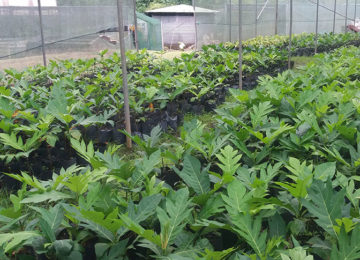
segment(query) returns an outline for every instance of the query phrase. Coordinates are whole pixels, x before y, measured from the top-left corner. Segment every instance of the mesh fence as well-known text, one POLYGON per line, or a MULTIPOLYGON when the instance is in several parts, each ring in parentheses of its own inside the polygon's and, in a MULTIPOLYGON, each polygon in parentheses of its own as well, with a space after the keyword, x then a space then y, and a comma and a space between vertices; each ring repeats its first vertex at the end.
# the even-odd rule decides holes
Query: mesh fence
MULTIPOLYGON (((48 1, 57 2, 54 0, 42 0, 43 30, 47 56, 47 60, 56 59, 83 58, 94 57, 103 49, 109 49, 110 53, 119 49, 117 13, 117 0, 57 0, 58 6, 47 6, 48 1)), ((39 13, 36 0, 25 1, 17 0, 12 2, 33 3, 33 6, 1 6, 5 1, 0 0, 0 70, 10 67, 19 68, 42 63, 42 53, 40 31, 39 13)), ((238 40, 238 26, 239 11, 238 0, 195 0, 196 6, 207 9, 206 13, 196 13, 197 36, 198 47, 207 44, 238 40)), ((276 0, 243 0, 242 15, 244 40, 260 35, 272 35, 276 34, 285 35, 289 33, 290 15, 289 0, 279 0, 276 8, 276 0), (276 9, 278 15, 276 20, 276 9)), ((164 21, 149 17, 143 14, 137 13, 139 47, 154 50, 161 50, 170 41, 172 45, 178 45, 181 41, 187 46, 193 46, 194 38, 194 27, 193 16, 168 16, 164 21), (175 18, 177 24, 184 24, 183 30, 171 26, 175 18)), ((357 0, 357 8, 355 8, 356 0, 320 0, 319 19, 319 32, 344 32, 347 24, 351 23, 360 12, 360 0, 357 0)), ((293 33, 315 32, 316 18, 316 0, 294 0, 293 33)), ((135 48, 134 31, 134 0, 123 0, 124 5, 122 17, 125 25, 125 41, 127 50, 135 48)))
MULTIPOLYGON (((228 41, 236 41, 238 37, 239 11, 238 0, 196 0, 196 5, 203 8, 208 8, 215 12, 211 15, 206 15, 196 14, 196 21, 198 34, 197 39, 199 45, 223 42, 228 41)), ((290 6, 288 0, 278 0, 278 16, 276 19, 276 0, 253 0, 251 1, 243 1, 242 12, 242 23, 243 38, 248 39, 260 35, 276 35, 274 34, 284 35, 288 34, 290 23, 290 6)), ((353 22, 355 18, 355 9, 357 9, 357 17, 360 12, 360 1, 357 1, 357 8, 355 8, 356 0, 336 0, 336 7, 335 0, 320 0, 319 11, 319 33, 332 32, 345 32, 346 24, 353 22), (334 10, 336 11, 334 24, 334 10)), ((293 0, 293 34, 306 33, 314 33, 316 26, 316 8, 317 0, 293 0)))
MULTIPOLYGON (((63 5, 54 7, 42 6, 43 34, 46 47, 47 60, 59 59, 87 58, 96 56, 101 50, 108 49, 110 53, 119 50, 119 44, 117 12, 117 0, 109 0, 105 1, 97 0, 92 2, 91 5, 82 5, 81 7, 77 1, 62 1, 63 5)), ((30 7, 12 6, 0 6, 0 69, 4 69, 10 67, 21 68, 27 65, 42 64, 42 56, 39 11, 37 6, 30 7)), ((135 48, 133 28, 134 22, 134 8, 132 0, 123 0, 124 4, 123 9, 123 16, 125 32, 125 41, 127 49, 135 48)))

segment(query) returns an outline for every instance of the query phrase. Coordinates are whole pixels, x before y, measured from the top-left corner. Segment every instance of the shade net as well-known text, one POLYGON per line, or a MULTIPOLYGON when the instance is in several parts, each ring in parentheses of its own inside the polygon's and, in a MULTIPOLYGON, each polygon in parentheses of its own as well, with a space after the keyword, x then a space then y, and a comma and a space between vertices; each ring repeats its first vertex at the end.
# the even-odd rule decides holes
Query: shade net
MULTIPOLYGON (((205 15, 197 14, 196 17, 198 46, 200 47, 205 44, 209 44, 230 41, 237 41, 239 28, 239 9, 238 0, 196 0, 196 6, 213 10, 213 14, 209 15, 205 15)), ((276 19, 276 0, 253 0, 249 1, 243 0, 242 11, 242 31, 244 40, 261 35, 288 35, 290 27, 290 0, 278 0, 278 15, 276 19)), ((357 8, 355 8, 355 0, 336 0, 336 7, 335 0, 319 0, 319 33, 334 32, 336 33, 345 32, 346 25, 351 24, 354 20, 356 16, 359 17, 360 11, 360 1, 357 1, 357 8), (334 9, 335 11, 335 21, 334 18, 334 9)), ((317 0, 293 0, 293 34, 308 33, 314 33, 316 26, 316 5, 317 0)))
MULTIPOLYGON (((58 0, 58 6, 54 7, 42 6, 43 27, 46 55, 48 61, 56 59, 88 58, 97 56, 100 51, 108 49, 110 53, 119 50, 118 20, 117 17, 117 0, 74 1, 58 0)), ((39 12, 37 6, 29 7, 0 6, 0 69, 4 69, 10 67, 21 69, 26 66, 42 64, 42 55, 39 12)), ((126 49, 134 49, 135 45, 133 29, 134 25, 134 8, 132 0, 123 0, 123 13, 122 18, 124 22, 126 49)))

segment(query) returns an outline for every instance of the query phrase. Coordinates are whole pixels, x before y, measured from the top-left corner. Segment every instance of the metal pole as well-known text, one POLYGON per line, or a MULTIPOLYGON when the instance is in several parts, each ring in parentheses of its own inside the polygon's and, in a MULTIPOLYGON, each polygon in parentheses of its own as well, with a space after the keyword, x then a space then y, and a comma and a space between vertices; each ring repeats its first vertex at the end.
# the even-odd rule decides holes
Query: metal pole
POLYGON ((255 37, 257 36, 258 32, 257 33, 258 27, 258 17, 257 19, 258 14, 257 12, 258 0, 255 0, 255 37))
POLYGON ((241 91, 243 86, 242 78, 243 74, 242 69, 243 60, 242 53, 242 17, 242 0, 238 0, 239 6, 239 42, 239 88, 241 91))
POLYGON ((357 15, 357 0, 355 0, 355 4, 354 15, 354 26, 356 21, 357 15))
MULTIPOLYGON (((120 46, 121 60, 122 71, 123 83, 124 105, 125 115, 125 120, 126 130, 130 135, 131 133, 130 110, 129 105, 129 96, 128 91, 127 72, 126 59, 125 48, 124 35, 123 14, 123 10, 122 6, 123 0, 117 0, 118 23, 119 39, 120 46)), ((132 142, 131 140, 128 136, 126 139, 127 147, 130 148, 132 147, 132 142)))
POLYGON ((279 9, 278 0, 276 0, 275 5, 275 35, 279 34, 278 33, 278 23, 279 13, 279 9))
POLYGON ((337 0, 334 0, 334 9, 333 24, 333 33, 335 33, 336 18, 336 12, 337 4, 337 0))
POLYGON ((290 20, 289 37, 289 48, 288 65, 288 69, 291 69, 291 56, 292 40, 292 35, 293 19, 293 0, 290 0, 290 20))
POLYGON ((135 32, 134 30, 135 38, 135 44, 136 50, 138 53, 139 49, 138 34, 137 14, 136 13, 136 0, 133 0, 133 10, 134 22, 135 32))
POLYGON ((43 64, 45 66, 47 66, 46 54, 45 45, 44 35, 43 28, 42 11, 41 4, 41 0, 38 0, 38 8, 40 24, 41 43, 42 48, 43 64))
POLYGON ((317 0, 316 18, 316 23, 315 38, 315 54, 317 53, 318 43, 318 37, 319 21, 319 1, 321 0, 317 0))
POLYGON ((345 17, 346 15, 345 20, 345 32, 349 31, 347 30, 348 16, 348 0, 346 0, 346 6, 345 17))
POLYGON ((229 0, 230 2, 228 10, 229 10, 229 40, 231 43, 232 39, 232 10, 231 5, 232 7, 232 0, 229 0))
POLYGON ((195 0, 192 0, 194 15, 194 21, 195 37, 195 50, 197 50, 198 46, 198 38, 197 40, 198 36, 197 32, 196 17, 196 13, 195 0))

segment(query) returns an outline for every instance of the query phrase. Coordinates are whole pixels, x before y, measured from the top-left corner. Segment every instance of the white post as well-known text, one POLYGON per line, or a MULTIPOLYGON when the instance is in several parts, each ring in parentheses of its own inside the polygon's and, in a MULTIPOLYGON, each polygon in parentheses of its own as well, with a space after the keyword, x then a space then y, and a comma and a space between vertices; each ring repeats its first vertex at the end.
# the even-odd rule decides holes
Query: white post
POLYGON ((258 15, 257 10, 258 4, 258 0, 255 0, 255 37, 257 36, 258 32, 258 15))
POLYGON ((195 37, 195 50, 197 50, 198 46, 198 38, 197 40, 198 36, 197 32, 196 17, 196 11, 195 0, 192 0, 194 15, 194 21, 195 37))
POLYGON ((319 1, 321 0, 317 0, 316 18, 316 23, 315 38, 315 54, 317 53, 318 41, 318 36, 319 20, 319 1))
POLYGON ((133 10, 134 22, 134 26, 135 32, 134 30, 135 40, 135 45, 137 53, 139 51, 138 34, 137 16, 136 11, 136 0, 133 0, 133 10))
POLYGON ((334 10, 333 23, 333 33, 335 33, 336 18, 336 14, 337 4, 337 0, 334 0, 334 8, 333 12, 334 10))
POLYGON ((278 13, 279 9, 278 0, 276 0, 275 3, 275 35, 279 34, 278 33, 278 25, 279 11, 278 13))
POLYGON ((228 11, 229 9, 229 40, 231 43, 232 39, 232 7, 231 9, 232 4, 232 0, 228 0, 230 1, 228 11))
POLYGON ((291 69, 291 56, 292 40, 292 35, 293 19, 293 0, 290 0, 290 20, 289 37, 289 48, 288 65, 288 69, 291 69))
MULTIPOLYGON (((130 135, 131 133, 131 125, 130 117, 129 98, 128 90, 127 71, 126 59, 125 48, 124 33, 123 14, 123 10, 122 6, 123 0, 117 0, 118 21, 119 41, 120 45, 121 61, 122 70, 123 86, 124 102, 125 120, 126 130, 130 135)), ((132 147, 132 142, 131 140, 128 136, 126 139, 127 147, 130 148, 132 147)))
POLYGON ((239 42, 239 88, 241 91, 243 86, 242 78, 243 74, 242 69, 243 60, 242 53, 242 0, 238 0, 239 6, 239 42))
POLYGON ((346 0, 346 4, 345 19, 345 32, 349 31, 347 30, 348 16, 348 0, 346 0))
POLYGON ((43 64, 46 68, 47 64, 46 56, 45 43, 44 37, 43 26, 42 13, 41 0, 38 0, 38 8, 39 18, 40 26, 41 44, 42 48, 43 64))

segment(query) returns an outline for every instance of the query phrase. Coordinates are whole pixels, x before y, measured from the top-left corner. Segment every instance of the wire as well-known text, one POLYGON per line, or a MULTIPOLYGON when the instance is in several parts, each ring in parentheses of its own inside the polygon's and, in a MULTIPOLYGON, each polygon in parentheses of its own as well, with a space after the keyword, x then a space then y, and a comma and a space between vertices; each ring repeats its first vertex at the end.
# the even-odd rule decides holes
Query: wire
MULTIPOLYGON (((352 18, 350 18, 345 15, 342 14, 337 12, 336 11, 329 8, 323 5, 319 4, 319 6, 324 8, 325 9, 329 11, 334 12, 338 15, 344 18, 346 18, 350 20, 355 20, 352 18)), ((317 5, 317 3, 311 0, 306 0, 309 2, 315 5, 317 5)))
MULTIPOLYGON (((80 38, 83 37, 99 34, 105 32, 110 32, 114 29, 113 28, 109 28, 107 29, 101 30, 97 32, 80 35, 68 38, 55 41, 51 42, 45 43, 45 47, 51 45, 67 41, 80 38)), ((41 43, 40 45, 34 47, 21 51, 9 54, 4 56, 0 56, 0 59, 4 59, 7 58, 28 52, 42 47, 41 43)))

